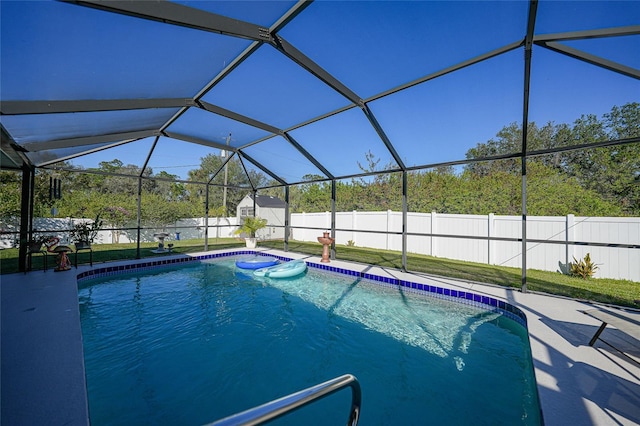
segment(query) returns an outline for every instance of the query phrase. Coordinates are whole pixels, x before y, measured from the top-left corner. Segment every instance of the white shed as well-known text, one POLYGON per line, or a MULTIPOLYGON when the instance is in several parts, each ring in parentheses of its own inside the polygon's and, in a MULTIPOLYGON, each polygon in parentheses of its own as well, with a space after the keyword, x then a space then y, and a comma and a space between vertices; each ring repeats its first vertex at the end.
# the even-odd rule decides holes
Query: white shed
MULTIPOLYGON (((284 227, 285 223, 285 209, 286 203, 282 200, 272 196, 260 195, 256 195, 255 204, 255 216, 262 218, 267 220, 267 227, 256 232, 256 236, 259 240, 284 239, 285 231, 284 227)), ((240 225, 246 216, 254 216, 254 208, 253 195, 249 194, 242 199, 237 207, 237 214, 238 222, 240 225)))

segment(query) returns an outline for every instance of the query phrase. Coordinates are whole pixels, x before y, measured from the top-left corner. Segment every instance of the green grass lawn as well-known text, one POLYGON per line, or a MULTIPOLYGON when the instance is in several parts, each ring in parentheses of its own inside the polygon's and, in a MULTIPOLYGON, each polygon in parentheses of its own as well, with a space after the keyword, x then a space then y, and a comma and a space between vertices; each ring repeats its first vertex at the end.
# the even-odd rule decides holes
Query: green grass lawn
MULTIPOLYGON (((135 243, 123 243, 121 244, 95 244, 92 246, 93 250, 93 264, 120 260, 135 259, 137 250, 135 243)), ((18 258, 18 248, 11 249, 0 250, 0 273, 4 274, 19 272, 18 258)), ((171 241, 175 244, 172 253, 181 254, 199 252, 204 251, 204 241, 200 239, 198 240, 189 240, 171 241)), ((210 239, 209 246, 210 250, 240 247, 245 247, 245 242, 234 238, 220 238, 218 239, 210 239)), ((158 247, 158 243, 150 242, 148 243, 141 243, 140 258, 162 257, 166 255, 163 254, 156 254, 150 251, 158 247)), ((37 254, 32 256, 32 270, 42 269, 43 265, 43 256, 37 254)), ((78 255, 78 264, 88 264, 90 257, 88 251, 81 251, 78 255)), ((49 268, 53 268, 54 256, 50 255, 48 261, 49 268)), ((70 252, 69 257, 72 263, 75 261, 75 254, 70 252)))
MULTIPOLYGON (((531 291, 542 292, 577 299, 622 306, 640 308, 640 283, 631 281, 601 278, 583 279, 570 277, 557 272, 527 270, 527 288, 531 291)), ((415 254, 407 254, 407 269, 410 271, 516 288, 520 288, 521 272, 519 268, 504 267, 439 258, 415 254)), ((401 270, 402 262, 401 253, 397 252, 346 246, 336 246, 336 259, 368 264, 401 270)), ((95 263, 136 258, 136 244, 106 244, 94 245, 93 259, 95 263)), ((4 274, 18 272, 18 249, 13 249, 0 250, 0 272, 4 274)), ((174 242, 173 253, 191 253, 205 250, 203 240, 182 240, 174 242)), ((291 241, 288 248, 292 252, 321 256, 322 247, 316 243, 291 241)), ((244 241, 231 238, 210 239, 209 250, 244 247, 244 241)), ((150 252, 158 243, 142 243, 141 248, 141 258, 163 257, 150 252)), ((259 242, 262 247, 283 249, 283 243, 279 241, 259 242)), ((42 255, 33 255, 33 269, 42 268, 42 255)), ((89 263, 88 252, 80 252, 79 263, 89 263)), ((50 268, 53 263, 53 255, 49 260, 50 268)))
MULTIPOLYGON (((535 270, 527 270, 527 290, 563 296, 572 298, 622 306, 640 308, 640 283, 631 281, 602 278, 583 279, 571 277, 560 273, 535 270)), ((407 270, 435 275, 516 288, 521 288, 521 269, 460 261, 415 254, 407 254, 407 270)), ((397 252, 346 246, 336 246, 336 259, 369 264, 401 270, 402 262, 402 254, 397 252)), ((300 242, 289 242, 289 251, 320 256, 321 252, 319 244, 300 242)), ((261 242, 260 245, 276 248, 282 248, 282 242, 261 242)))

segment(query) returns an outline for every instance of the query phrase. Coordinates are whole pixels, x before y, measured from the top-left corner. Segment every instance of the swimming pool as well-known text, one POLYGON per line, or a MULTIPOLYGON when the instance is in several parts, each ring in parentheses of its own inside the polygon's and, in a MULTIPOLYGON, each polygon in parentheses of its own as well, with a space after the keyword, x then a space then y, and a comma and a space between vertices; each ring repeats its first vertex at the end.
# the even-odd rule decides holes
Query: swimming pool
MULTIPOLYGON (((234 266, 234 257, 80 282, 79 295, 89 401, 92 424, 204 424, 349 372, 357 376, 364 392, 360 425, 423 424, 541 424, 526 328, 501 313, 421 295, 395 285, 374 283, 359 277, 329 274, 311 268, 304 277, 289 279, 257 279, 234 266)), ((277 424, 344 424, 350 402, 349 391, 342 391, 273 422, 277 424)))

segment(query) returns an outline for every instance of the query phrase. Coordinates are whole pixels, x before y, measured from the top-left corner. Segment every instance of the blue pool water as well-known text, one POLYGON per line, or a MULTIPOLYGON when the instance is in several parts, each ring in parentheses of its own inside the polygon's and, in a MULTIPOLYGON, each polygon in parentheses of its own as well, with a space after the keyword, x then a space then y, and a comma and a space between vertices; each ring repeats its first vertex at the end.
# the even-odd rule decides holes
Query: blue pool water
MULTIPOLYGON (((309 269, 304 276, 290 279, 254 279, 250 272, 236 268, 233 257, 225 260, 82 281, 79 296, 91 421, 93 425, 197 425, 207 423, 347 373, 354 374, 361 382, 363 398, 360 425, 468 424, 481 425, 541 424, 526 329, 498 313, 383 286, 355 278, 309 269)), ((346 424, 351 395, 348 388, 270 424, 321 425, 346 424)))

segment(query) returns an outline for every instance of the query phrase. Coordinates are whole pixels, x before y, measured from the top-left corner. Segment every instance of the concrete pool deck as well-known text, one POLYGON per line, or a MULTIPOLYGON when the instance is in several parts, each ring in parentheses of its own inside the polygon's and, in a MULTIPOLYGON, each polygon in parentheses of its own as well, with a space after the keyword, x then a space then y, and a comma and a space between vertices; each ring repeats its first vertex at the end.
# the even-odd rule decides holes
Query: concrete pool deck
MULTIPOLYGON (((557 297, 521 292, 504 288, 358 264, 333 260, 331 266, 471 292, 503 300, 521 309, 526 314, 541 406, 545 425, 640 425, 640 343, 611 326, 607 327, 593 347, 587 345, 602 322, 582 313, 595 305, 557 297)), ((158 258, 135 261, 96 264, 58 273, 50 270, 0 276, 1 318, 1 423, 8 425, 58 424, 89 425, 77 290, 77 275, 84 271, 116 265, 147 262, 158 258)), ((320 263, 320 257, 275 250, 257 249, 263 252, 293 258, 303 258, 309 262, 320 263)))

